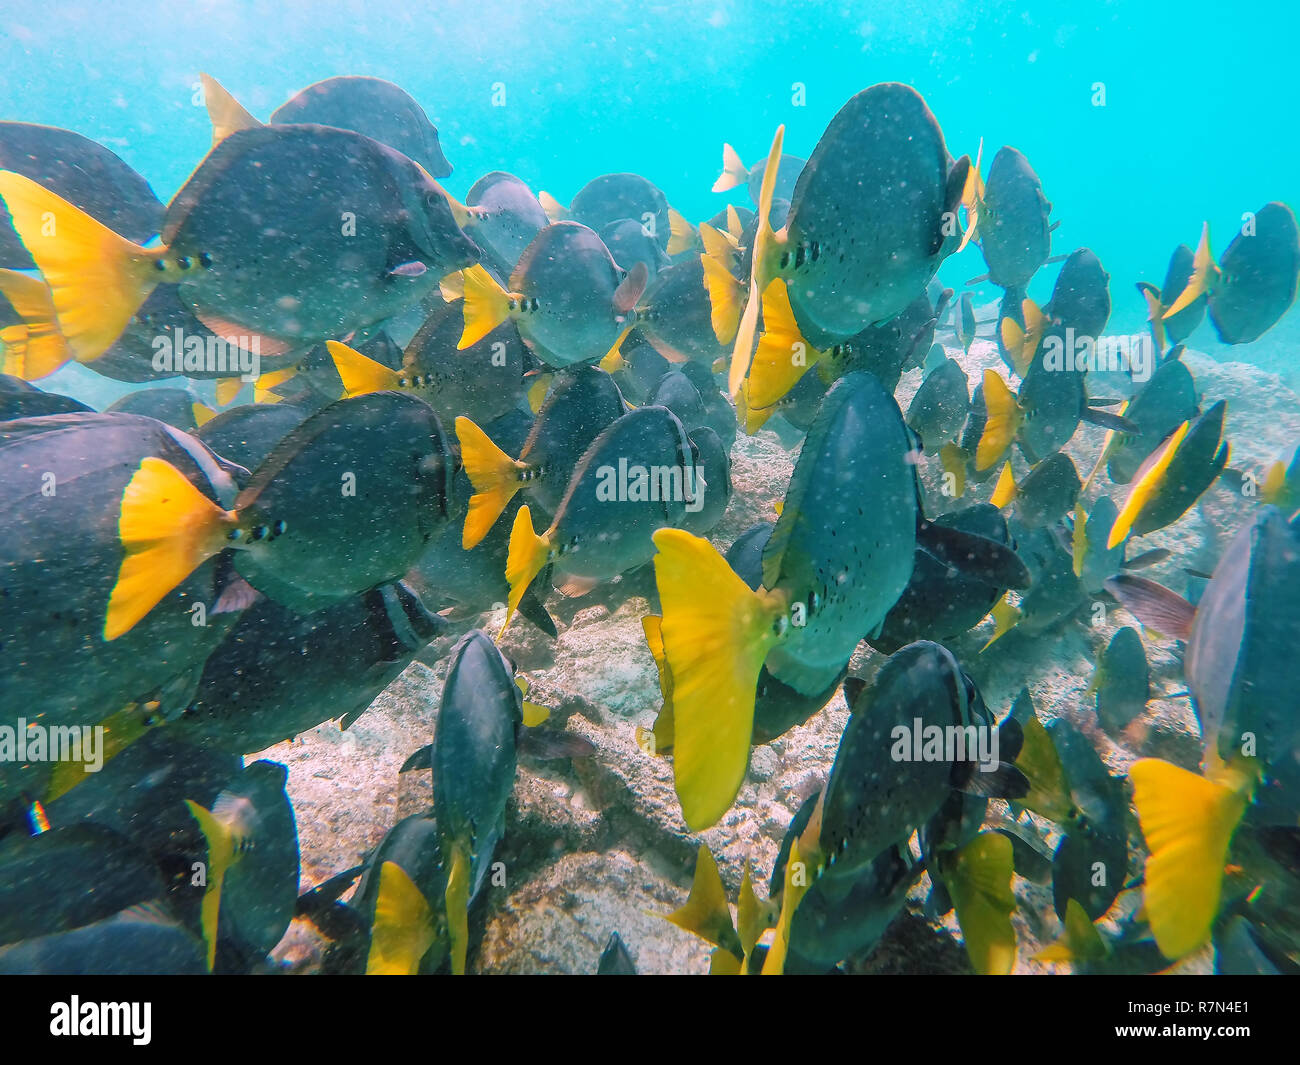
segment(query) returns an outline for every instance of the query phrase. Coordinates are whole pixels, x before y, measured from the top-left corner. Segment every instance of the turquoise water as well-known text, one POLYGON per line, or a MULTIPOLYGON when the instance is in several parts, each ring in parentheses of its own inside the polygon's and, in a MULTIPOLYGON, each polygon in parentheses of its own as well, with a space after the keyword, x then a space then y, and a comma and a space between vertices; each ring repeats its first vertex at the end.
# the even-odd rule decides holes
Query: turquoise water
MULTIPOLYGON (((832 115, 852 94, 875 82, 900 79, 917 87, 939 119, 954 156, 986 144, 985 166, 1002 143, 1019 147, 1035 165, 1060 222, 1055 251, 1091 246, 1112 275, 1113 330, 1140 328, 1146 313, 1133 281, 1160 283, 1175 243, 1194 245, 1206 219, 1221 251, 1244 213, 1274 199, 1295 201, 1300 142, 1285 133, 1296 117, 1292 57, 1300 10, 1288 3, 1139 2, 762 4, 751 2, 622 4, 477 2, 291 3, 110 4, 6 5, 0 23, 0 112, 6 118, 65 126, 105 143, 146 176, 165 201, 209 146, 209 121, 194 96, 199 71, 210 73, 261 119, 305 85, 335 74, 366 74, 397 81, 423 104, 455 169, 447 186, 461 196, 481 173, 503 168, 564 201, 598 173, 630 171, 647 175, 692 220, 710 217, 726 200, 710 191, 727 140, 750 166, 764 155, 776 124, 787 124, 786 151, 806 156, 832 115), (806 106, 792 106, 794 83, 804 84, 806 106), (1105 107, 1092 105, 1097 82, 1105 85, 1105 107), (492 104, 497 82, 505 85, 504 107, 492 104)), ((974 247, 943 265, 944 283, 957 286, 985 269, 974 247)), ((1041 302, 1050 293, 1051 269, 1040 272, 1030 293, 1041 302)))

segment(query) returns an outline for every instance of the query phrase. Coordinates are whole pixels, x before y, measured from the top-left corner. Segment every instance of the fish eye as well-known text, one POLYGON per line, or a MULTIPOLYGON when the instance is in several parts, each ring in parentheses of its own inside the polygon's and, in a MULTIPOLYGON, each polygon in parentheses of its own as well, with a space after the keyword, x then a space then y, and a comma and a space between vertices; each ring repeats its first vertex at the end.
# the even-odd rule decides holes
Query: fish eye
POLYGON ((213 257, 206 251, 200 253, 198 257, 200 266, 206 269, 211 267, 213 263, 213 257))
POLYGON ((287 529, 287 523, 282 519, 276 521, 272 527, 274 535, 278 536, 283 534, 287 529))

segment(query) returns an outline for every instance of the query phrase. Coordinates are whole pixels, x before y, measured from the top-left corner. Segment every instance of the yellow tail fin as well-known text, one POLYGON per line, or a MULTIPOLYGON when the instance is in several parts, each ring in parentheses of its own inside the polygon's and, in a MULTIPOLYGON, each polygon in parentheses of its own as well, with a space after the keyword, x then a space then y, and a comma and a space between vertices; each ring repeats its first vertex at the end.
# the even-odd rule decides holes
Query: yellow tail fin
POLYGON ((459 270, 447 275, 440 280, 439 287, 440 293, 445 302, 451 303, 464 297, 465 285, 463 271, 459 270))
POLYGON ((445 908, 448 925, 451 972, 455 975, 465 975, 468 946, 468 912, 470 892, 470 859, 463 845, 457 844, 453 848, 444 895, 445 908))
POLYGON ((1206 941, 1219 908, 1222 878, 1230 841, 1249 799, 1242 788, 1228 787, 1158 759, 1140 759, 1130 767, 1129 774, 1134 786, 1134 804, 1150 855, 1146 863, 1144 901, 1148 920, 1160 951, 1172 960, 1186 955, 1206 941))
POLYGON ((219 406, 224 407, 232 403, 242 389, 245 383, 241 377, 219 378, 216 383, 215 397, 219 406))
POLYGON ((1284 498, 1286 491, 1286 483, 1287 465, 1280 460, 1276 460, 1268 468, 1260 489, 1260 497, 1264 502, 1276 505, 1284 498))
POLYGON ((670 239, 666 249, 667 255, 672 256, 688 250, 696 244, 698 237, 696 230, 680 213, 670 207, 668 212, 671 232, 670 239))
POLYGON ((260 127, 262 123, 254 117, 219 83, 209 75, 201 73, 200 78, 202 84, 205 104, 212 126, 212 146, 214 147, 231 134, 241 130, 260 127))
POLYGON ((42 279, 7 269, 0 269, 0 291, 22 320, 22 324, 0 332, 0 337, 6 348, 5 372, 29 381, 38 380, 56 371, 73 357, 73 353, 59 329, 50 289, 42 279))
POLYGON ((743 234, 744 227, 740 219, 739 213, 733 205, 728 205, 726 209, 727 232, 739 248, 739 241, 743 234))
POLYGON ((738 246, 734 237, 728 232, 722 232, 707 223, 700 223, 699 232, 703 249, 702 254, 716 260, 725 266, 733 261, 738 251, 738 246))
POLYGON ((535 415, 539 412, 549 390, 554 377, 553 373, 546 372, 538 374, 527 389, 526 395, 530 410, 535 415))
POLYGON ((996 832, 986 832, 978 835, 956 854, 947 881, 957 918, 974 972, 983 975, 1009 975, 1013 968, 1016 956, 1016 935, 1010 918, 1017 904, 1012 890, 1013 856, 1011 838, 996 832))
POLYGON ((434 921, 429 904, 405 870, 392 862, 384 862, 380 869, 379 887, 371 934, 371 942, 366 968, 366 975, 416 975, 421 960, 435 940, 434 921))
POLYGON ((1019 609, 1012 605, 1005 594, 994 606, 990 612, 995 624, 994 633, 981 649, 981 653, 1016 626, 1021 616, 1019 609))
POLYGON ((785 870, 785 879, 782 895, 780 912, 772 945, 765 958, 761 971, 761 975, 782 975, 788 954, 789 942, 794 914, 811 884, 811 880, 801 855, 799 841, 792 842, 785 870))
POLYGON ((1124 504, 1111 528, 1107 544, 1107 550, 1114 549, 1128 536, 1134 522, 1162 484, 1165 474, 1179 447, 1189 430, 1191 422, 1184 422, 1144 464, 1147 468, 1134 481, 1124 504))
POLYGON ((711 188, 714 193, 724 192, 748 183, 749 178, 749 171, 744 166, 738 154, 730 144, 724 142, 723 151, 723 170, 711 188))
POLYGON ((747 435, 752 435, 759 431, 777 410, 775 406, 758 409, 751 408, 749 401, 749 380, 744 380, 741 385, 735 397, 736 414, 738 423, 747 435))
POLYGON ((510 539, 505 575, 509 585, 506 619, 498 635, 498 639, 506 630, 527 588, 545 566, 550 555, 552 536, 550 531, 541 535, 534 531, 529 507, 525 505, 520 507, 515 519, 510 539))
POLYGON ((549 193, 543 190, 538 193, 538 199, 541 206, 548 219, 553 223, 568 219, 570 215, 569 209, 563 205, 549 193))
POLYGON ((996 507, 1000 508, 1004 507, 1014 499, 1016 494, 1016 484, 1010 459, 1005 464, 1000 474, 993 493, 990 498, 990 503, 996 507))
POLYGON ((751 410, 760 410, 774 405, 794 387, 808 369, 819 361, 824 353, 813 348, 802 336, 790 303, 787 286, 783 280, 775 279, 768 286, 762 296, 764 331, 759 341, 748 376, 748 403, 751 410))
POLYGON ((146 250, 124 238, 65 200, 20 174, 0 170, 0 195, 12 217, 13 225, 48 284, 59 327, 77 361, 91 361, 117 341, 130 319, 157 284, 159 272, 154 264, 162 261, 163 249, 146 250))
POLYGON ((1158 352, 1163 352, 1165 345, 1165 335, 1163 319, 1163 308, 1160 291, 1155 286, 1145 282, 1139 282, 1137 286, 1147 304, 1148 314, 1148 320, 1158 352))
POLYGON ((511 296, 491 276, 482 266, 477 264, 462 271, 464 287, 464 329, 457 348, 461 350, 467 348, 481 340, 510 317, 511 296))
POLYGON ((968 455, 956 442, 949 442, 941 448, 939 454, 942 467, 947 475, 952 476, 952 490, 953 498, 961 498, 965 492, 968 455))
POLYGON ((642 618, 643 631, 649 648, 656 665, 662 699, 662 706, 649 733, 642 729, 638 729, 638 744, 653 754, 664 754, 673 746, 672 675, 665 658, 661 627, 661 617, 648 614, 642 618))
POLYGON ((956 252, 962 251, 970 241, 977 239, 980 214, 983 208, 985 188, 980 171, 982 161, 983 139, 981 138, 977 152, 977 157, 967 176, 960 202, 967 212, 967 224, 956 252))
POLYGON ((145 457, 123 493, 118 532, 125 554, 108 604, 103 636, 108 642, 126 633, 198 566, 226 546, 228 533, 237 527, 237 517, 208 499, 172 465, 157 457, 145 457))
POLYGON ((693 881, 686 904, 671 913, 663 916, 665 920, 719 947, 734 949, 741 944, 733 923, 723 884, 715 861, 708 847, 702 843, 698 849, 693 881))
POLYGON ((1186 285, 1175 301, 1163 312, 1163 319, 1170 319, 1212 289, 1217 281, 1220 271, 1213 258, 1209 242, 1209 225, 1206 221, 1194 256, 1193 271, 1186 285))
POLYGON ((191 404, 192 413, 195 421, 196 427, 201 427, 216 416, 216 411, 202 402, 195 402, 191 404))
POLYGON ((347 345, 332 340, 326 342, 326 347, 333 359, 336 368, 342 380, 346 397, 359 396, 373 392, 397 389, 399 373, 371 359, 347 345))
POLYGON ((783 599, 769 592, 750 590, 708 541, 678 529, 662 529, 654 534, 656 579, 663 611, 661 627, 665 654, 673 679, 675 785, 686 823, 693 832, 712 826, 726 812, 741 786, 749 760, 755 696, 761 667, 769 649, 778 640, 777 626, 784 617, 783 599))
POLYGON ((207 842, 208 856, 206 875, 207 880, 200 911, 202 933, 207 949, 207 967, 210 972, 214 966, 222 888, 225 876, 234 859, 235 849, 234 839, 229 827, 217 819, 212 812, 197 803, 187 799, 186 804, 190 812, 198 823, 207 842))
POLYGON ((298 367, 289 367, 261 374, 255 382, 254 395, 254 402, 272 404, 280 402, 284 398, 271 390, 292 380, 298 373, 298 367))
MULTIPOLYGON (((145 706, 132 702, 104 719, 98 726, 104 730, 100 767, 142 736, 156 723, 161 724, 164 719, 157 712, 159 707, 156 702, 145 706)), ((42 798, 45 803, 51 803, 81 783, 96 770, 90 762, 64 759, 56 763, 42 798)))
POLYGON ((1002 377, 990 369, 985 369, 983 376, 983 392, 987 413, 985 428, 977 446, 975 461, 976 471, 983 471, 995 465, 1006 453, 1015 439, 1023 420, 1023 414, 1013 394, 1002 377))
POLYGON ((734 398, 749 365, 760 307, 760 296, 774 276, 773 264, 779 241, 770 224, 770 214, 776 179, 783 143, 784 125, 778 127, 770 151, 762 183, 758 208, 759 222, 755 235, 751 258, 751 275, 749 287, 749 300, 737 331, 729 372, 728 393, 734 398))
POLYGON ((741 306, 745 289, 720 260, 706 254, 701 254, 705 285, 711 305, 711 326, 720 346, 729 345, 734 339, 738 328, 742 310, 741 306))
POLYGON ((469 502, 462 538, 462 546, 467 550, 473 549, 484 537, 521 486, 520 471, 528 468, 526 464, 513 459, 499 448, 475 422, 465 416, 458 416, 454 425, 461 448, 462 463, 475 491, 469 502))

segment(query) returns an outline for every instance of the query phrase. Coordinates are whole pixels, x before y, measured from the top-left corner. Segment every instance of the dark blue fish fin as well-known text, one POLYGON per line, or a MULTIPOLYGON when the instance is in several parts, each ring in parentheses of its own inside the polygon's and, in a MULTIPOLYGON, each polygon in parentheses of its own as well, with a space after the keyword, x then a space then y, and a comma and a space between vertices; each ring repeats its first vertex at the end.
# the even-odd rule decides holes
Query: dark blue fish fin
POLYGON ((518 606, 518 612, 535 626, 553 639, 558 638, 558 631, 554 621, 535 590, 536 587, 549 587, 550 583, 549 571, 541 574, 541 580, 533 582, 523 596, 518 606))
POLYGON ((597 975, 637 975, 635 965, 627 949, 617 931, 613 931, 609 938, 598 962, 597 975))
POLYGON ((1018 758, 1024 743, 1024 732, 1022 724, 1014 716, 1009 714, 998 727, 999 741, 999 753, 1004 761, 1014 763, 1018 758))
POLYGON ((1080 419, 1091 424, 1125 433, 1136 434, 1141 432, 1140 427, 1132 421, 1119 415, 1085 404, 1080 413, 1080 419))
POLYGON ((939 252, 951 235, 956 236, 955 228, 951 234, 946 231, 956 219, 956 212, 961 203, 963 193, 972 164, 968 155, 964 155, 953 164, 948 174, 944 198, 944 209, 937 222, 935 231, 928 254, 932 257, 939 252))
POLYGON ((918 547, 942 564, 970 577, 1000 588, 1026 588, 1031 582, 1030 572, 1012 548, 995 540, 947 526, 941 526, 923 519, 918 523, 917 536, 918 547))
POLYGON ((988 798, 1017 799, 1022 798, 1030 792, 1030 782, 1021 770, 1005 761, 1000 761, 996 770, 986 772, 976 766, 969 778, 957 788, 963 793, 988 798))
POLYGON ((433 744, 429 744, 414 752, 403 764, 399 770, 399 774, 415 770, 432 769, 432 760, 433 744))
POLYGON ((924 911, 926 918, 932 921, 938 921, 953 909, 952 899, 946 887, 941 880, 937 879, 932 876, 931 889, 926 898, 924 905, 924 911))
POLYGON ((844 695, 846 703, 851 710, 862 692, 868 685, 864 678, 850 676, 845 678, 843 683, 844 695))
POLYGON ((563 729, 545 728, 523 728, 516 742, 519 753, 537 760, 557 760, 578 757, 589 757, 596 752, 596 746, 583 737, 563 729))

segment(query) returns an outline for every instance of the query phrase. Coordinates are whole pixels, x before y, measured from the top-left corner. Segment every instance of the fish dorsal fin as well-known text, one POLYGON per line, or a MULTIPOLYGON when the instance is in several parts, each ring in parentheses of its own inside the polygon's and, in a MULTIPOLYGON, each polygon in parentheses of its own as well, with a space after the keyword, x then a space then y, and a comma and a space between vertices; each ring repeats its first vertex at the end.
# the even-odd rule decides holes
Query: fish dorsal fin
POLYGON ((212 125, 212 146, 214 147, 227 137, 236 132, 264 125, 248 112, 222 85, 209 75, 201 72, 200 77, 206 109, 212 125))

